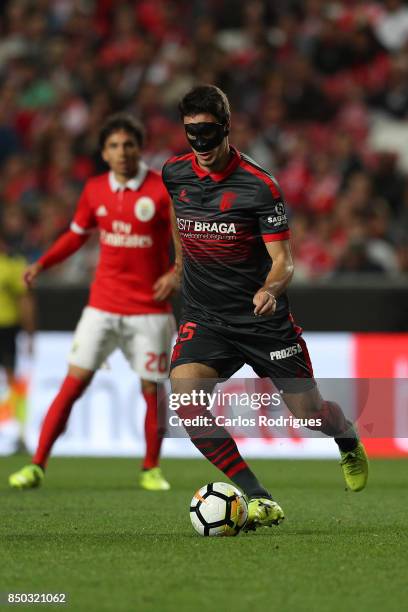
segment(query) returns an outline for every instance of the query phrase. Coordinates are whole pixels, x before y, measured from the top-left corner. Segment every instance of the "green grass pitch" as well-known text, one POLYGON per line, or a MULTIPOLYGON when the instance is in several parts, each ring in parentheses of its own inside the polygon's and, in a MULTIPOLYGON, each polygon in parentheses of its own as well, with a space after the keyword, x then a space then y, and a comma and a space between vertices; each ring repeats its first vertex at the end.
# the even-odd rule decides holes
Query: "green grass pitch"
MULTIPOLYGON (((108 459, 56 458, 51 461, 45 485, 42 489, 22 492, 8 490, 6 482, 8 473, 22 465, 22 458, 2 459, 0 473, 1 518, 0 523, 0 593, 17 592, 67 593, 68 604, 58 608, 76 611, 148 612, 187 611, 214 612, 233 611, 326 612, 348 610, 389 612, 404 609, 408 594, 408 518, 407 460, 372 461, 369 488, 358 494, 345 492, 338 463, 331 461, 250 461, 251 465, 284 508, 287 518, 283 525, 234 538, 203 538, 193 533, 188 512, 189 502, 195 490, 207 482, 226 479, 203 460, 168 460, 163 462, 164 472, 173 485, 169 493, 148 493, 137 489, 138 462, 127 459, 108 459)), ((35 607, 57 609, 53 605, 35 607)))

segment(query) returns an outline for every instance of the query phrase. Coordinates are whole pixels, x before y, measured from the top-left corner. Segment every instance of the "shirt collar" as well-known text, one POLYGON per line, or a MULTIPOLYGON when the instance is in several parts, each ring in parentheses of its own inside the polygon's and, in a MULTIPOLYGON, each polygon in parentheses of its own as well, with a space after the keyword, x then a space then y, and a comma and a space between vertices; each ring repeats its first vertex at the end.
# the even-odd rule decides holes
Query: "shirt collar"
POLYGON ((219 182, 223 180, 233 173, 240 163, 241 157, 240 153, 234 147, 230 146, 230 151, 232 155, 227 165, 223 171, 214 173, 209 173, 203 170, 198 164, 195 155, 193 155, 192 162, 192 167, 194 171, 197 175, 200 180, 208 176, 214 181, 219 182))
POLYGON ((109 172, 109 183, 110 187, 113 192, 124 191, 125 189, 129 189, 133 191, 137 191, 140 187, 145 179, 148 171, 148 166, 143 161, 139 161, 139 166, 138 173, 134 177, 130 179, 124 184, 118 182, 115 177, 112 171, 109 172))

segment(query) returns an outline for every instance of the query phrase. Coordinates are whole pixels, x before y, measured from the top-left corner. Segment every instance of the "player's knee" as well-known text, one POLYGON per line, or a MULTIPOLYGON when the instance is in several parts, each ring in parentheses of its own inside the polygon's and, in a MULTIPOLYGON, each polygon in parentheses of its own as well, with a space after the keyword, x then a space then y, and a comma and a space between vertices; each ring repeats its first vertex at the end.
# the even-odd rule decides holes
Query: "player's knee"
POLYGON ((153 394, 157 392, 157 383, 147 380, 143 379, 142 378, 141 383, 142 392, 145 393, 149 394, 153 394))
POLYGON ((70 364, 68 368, 68 375, 80 381, 85 385, 88 385, 91 381, 94 375, 94 371, 89 370, 70 364))

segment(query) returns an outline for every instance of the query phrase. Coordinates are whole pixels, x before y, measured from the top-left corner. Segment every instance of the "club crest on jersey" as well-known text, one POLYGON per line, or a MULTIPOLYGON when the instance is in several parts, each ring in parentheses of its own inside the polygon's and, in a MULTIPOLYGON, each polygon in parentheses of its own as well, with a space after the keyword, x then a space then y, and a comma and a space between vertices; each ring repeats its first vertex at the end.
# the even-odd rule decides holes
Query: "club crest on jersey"
POLYGON ((222 212, 230 209, 235 201, 237 197, 238 194, 237 194, 233 192, 224 192, 221 199, 219 208, 222 212))
POLYGON ((96 212, 96 216, 100 216, 99 217, 103 216, 107 216, 108 214, 108 212, 105 206, 104 205, 100 205, 97 209, 96 212))
POLYGON ((178 196, 178 199, 183 202, 188 203, 190 200, 188 196, 187 198, 187 191, 184 187, 180 192, 178 196))
POLYGON ((141 221, 144 222, 150 221, 153 217, 155 213, 155 204, 153 200, 149 197, 143 196, 136 201, 134 211, 136 218, 141 221))

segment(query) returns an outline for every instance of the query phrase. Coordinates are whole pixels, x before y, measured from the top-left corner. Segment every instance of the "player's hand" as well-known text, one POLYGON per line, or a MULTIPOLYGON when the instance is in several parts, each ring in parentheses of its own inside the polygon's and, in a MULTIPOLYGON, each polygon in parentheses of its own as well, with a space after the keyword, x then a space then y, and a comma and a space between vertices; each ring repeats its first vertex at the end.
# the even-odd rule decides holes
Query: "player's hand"
POLYGON ((39 274, 42 270, 43 269, 42 265, 38 262, 35 262, 26 268, 26 269, 23 276, 24 281, 27 287, 31 288, 33 285, 34 281, 39 274))
POLYGON ((276 299, 273 294, 261 288, 255 295, 253 299, 253 304, 255 305, 254 312, 255 316, 262 315, 271 315, 275 313, 277 302, 276 304, 276 299))
POLYGON ((160 302, 165 300, 169 298, 174 291, 178 288, 178 277, 175 272, 172 270, 161 276, 153 286, 153 296, 155 300, 160 302))

